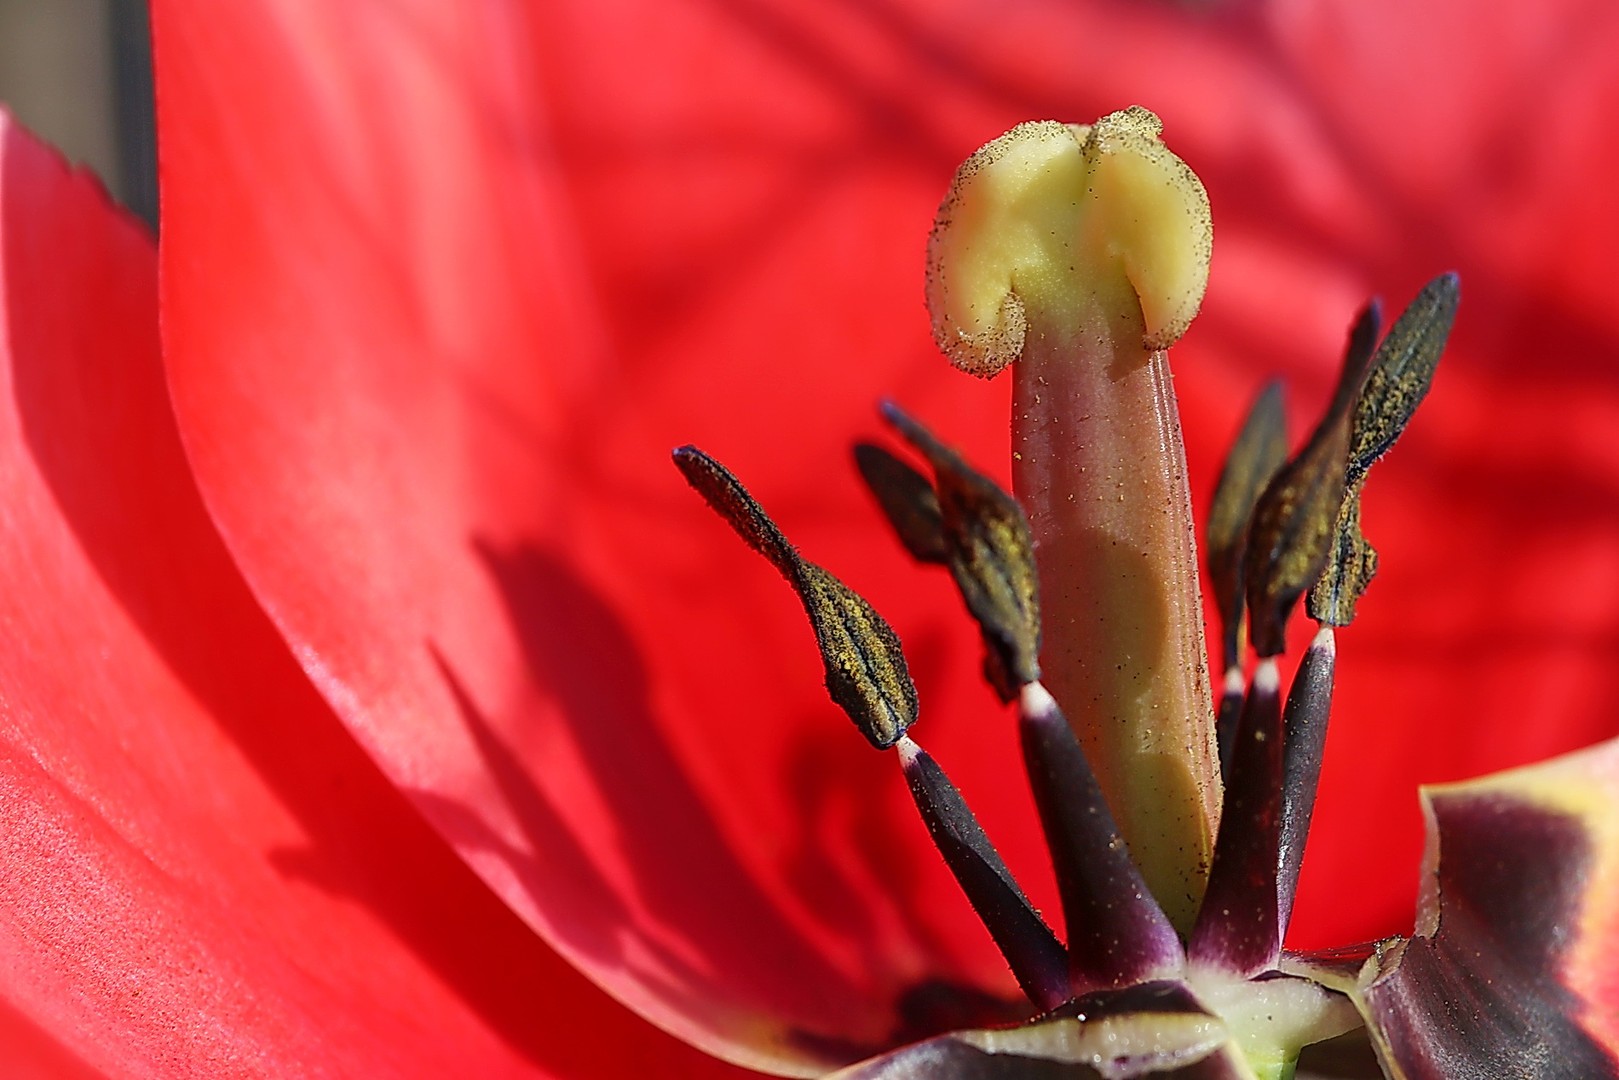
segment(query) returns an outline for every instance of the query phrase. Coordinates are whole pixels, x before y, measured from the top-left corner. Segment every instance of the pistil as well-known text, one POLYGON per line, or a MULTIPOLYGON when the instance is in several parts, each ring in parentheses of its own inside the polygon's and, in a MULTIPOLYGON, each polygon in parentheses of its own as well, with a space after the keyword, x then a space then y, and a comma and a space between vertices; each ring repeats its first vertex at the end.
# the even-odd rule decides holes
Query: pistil
POLYGON ((930 247, 929 301, 936 339, 959 367, 987 376, 1014 360, 1013 483, 1033 528, 1044 605, 1044 680, 1080 735, 1108 800, 1152 890, 1177 927, 1188 928, 1202 892, 1220 799, 1212 705, 1206 669, 1193 528, 1179 424, 1165 349, 1185 331, 1201 300, 1209 263, 1210 223, 1207 198, 1194 174, 1158 140, 1158 118, 1134 107, 1087 126, 1025 123, 982 149, 964 165, 942 207, 930 247))

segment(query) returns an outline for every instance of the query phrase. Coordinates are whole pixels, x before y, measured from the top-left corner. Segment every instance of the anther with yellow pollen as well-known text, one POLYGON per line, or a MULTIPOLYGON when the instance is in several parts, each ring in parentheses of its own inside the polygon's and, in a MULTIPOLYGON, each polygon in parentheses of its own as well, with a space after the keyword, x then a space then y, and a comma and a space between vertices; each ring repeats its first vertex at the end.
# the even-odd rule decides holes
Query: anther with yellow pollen
POLYGON ((674 452, 685 478, 797 591, 814 627, 832 696, 876 748, 896 750, 904 779, 934 841, 1031 1002, 1023 1025, 951 1032, 852 1065, 839 1076, 1288 1078, 1313 1043, 1334 1047, 1334 1076, 1619 1078, 1619 991, 1603 973, 1619 955, 1613 884, 1619 872, 1619 745, 1425 796, 1431 835, 1415 936, 1307 957, 1282 950, 1319 773, 1336 659, 1334 628, 1347 625, 1377 563, 1360 526, 1360 497, 1370 466, 1392 446, 1426 393, 1458 306, 1455 276, 1435 278, 1384 335, 1375 303, 1353 321, 1337 391, 1309 439, 1288 459, 1278 388, 1261 395, 1224 469, 1205 538, 1221 631, 1219 707, 1210 692, 1183 445, 1166 351, 1194 319, 1208 278, 1212 236, 1208 198, 1193 171, 1162 144, 1157 117, 1133 107, 1086 126, 1028 122, 986 145, 961 167, 941 207, 927 253, 927 296, 936 341, 958 368, 986 378, 1012 366, 1014 499, 892 403, 881 413, 932 475, 875 445, 857 448, 859 469, 912 556, 946 566, 983 637, 985 677, 1017 714, 1018 739, 1062 898, 1066 943, 1036 913, 946 773, 909 733, 920 712, 897 635, 869 604, 797 551, 728 469, 692 446, 674 452), (1320 628, 1285 695, 1277 663, 1291 615, 1303 597, 1320 628))

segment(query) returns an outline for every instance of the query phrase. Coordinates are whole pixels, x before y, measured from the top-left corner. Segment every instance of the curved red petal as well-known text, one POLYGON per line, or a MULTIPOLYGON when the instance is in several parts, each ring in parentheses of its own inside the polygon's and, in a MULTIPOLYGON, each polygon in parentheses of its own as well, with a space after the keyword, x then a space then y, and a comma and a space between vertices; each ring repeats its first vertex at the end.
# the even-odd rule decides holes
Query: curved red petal
POLYGON ((157 352, 156 261, 149 237, 110 206, 101 190, 0 115, 0 463, 0 618, 6 641, 0 688, 0 1035, 7 1076, 367 1075, 371 1076, 658 1074, 725 1075, 728 1070, 658 1033, 593 989, 506 911, 439 841, 352 742, 255 603, 208 520, 181 453, 157 352))
MULTIPOLYGON (((706 658, 747 655, 759 637, 780 657, 816 660, 786 593, 763 626, 743 626, 719 588, 743 555, 715 535, 667 462, 667 446, 748 398, 764 371, 725 387, 691 385, 691 367, 616 347, 567 232, 569 192, 558 172, 529 39, 544 32, 510 4, 242 4, 202 11, 154 7, 163 143, 165 349, 179 416, 206 497, 232 550, 323 692, 394 780, 517 912, 626 1004, 705 1047, 759 1064, 799 1069, 893 1043, 906 1024, 904 996, 929 979, 962 977, 965 966, 892 908, 862 911, 871 879, 900 882, 934 870, 922 849, 891 860, 888 804, 905 798, 888 762, 826 749, 849 738, 841 723, 778 722, 783 685, 813 687, 819 678, 706 658), (858 849, 821 844, 806 799, 846 816, 832 828, 869 834, 858 849), (695 407, 676 424, 674 394, 695 407)), ((972 935, 966 952, 981 970, 1002 971, 972 935)), ((842 418, 867 407, 821 389, 842 418)))
POLYGON ((1176 352, 1195 484, 1210 490, 1220 445, 1258 380, 1276 370, 1299 377, 1301 401, 1321 398, 1352 313, 1373 289, 1398 302, 1439 269, 1460 269, 1468 299, 1436 394, 1368 495, 1366 525, 1386 564, 1342 650, 1340 705, 1294 926, 1304 940, 1398 928, 1411 893, 1390 874, 1359 912, 1334 907, 1374 843, 1415 865, 1421 825, 1404 796, 1415 782, 1508 763, 1610 732, 1612 590, 1567 590, 1573 576, 1611 580, 1611 516, 1591 496, 1619 478, 1613 276, 1600 271, 1619 226, 1594 182, 1619 148, 1600 116, 1619 96, 1597 46, 1615 34, 1571 3, 1507 8, 1532 27, 1501 38, 1458 3, 1407 27, 1403 6, 1273 4, 1216 11, 1128 4, 843 4, 716 0, 706 4, 530 4, 156 7, 164 131, 167 339, 178 411, 210 507, 257 593, 334 706, 383 766, 507 901, 613 992, 665 1025, 730 1054, 816 1035, 872 1044, 893 1036, 896 997, 928 976, 1006 986, 988 942, 924 845, 895 777, 817 696, 816 660, 792 598, 679 488, 666 448, 694 438, 736 466, 807 554, 871 597, 912 645, 929 745, 956 777, 1038 904, 1054 906, 1009 731, 985 732, 994 698, 973 686, 977 647, 942 579, 906 569, 842 462, 851 434, 870 432, 869 401, 896 396, 981 462, 1005 455, 1005 392, 952 376, 934 356, 919 307, 921 242, 947 175, 974 145, 1028 115, 1093 116, 1133 99, 1152 107, 1208 183, 1221 239, 1205 314, 1176 352), (1529 118, 1497 106, 1534 99, 1533 154, 1512 154, 1529 118), (1405 126, 1390 103, 1415 102, 1447 122, 1405 126))

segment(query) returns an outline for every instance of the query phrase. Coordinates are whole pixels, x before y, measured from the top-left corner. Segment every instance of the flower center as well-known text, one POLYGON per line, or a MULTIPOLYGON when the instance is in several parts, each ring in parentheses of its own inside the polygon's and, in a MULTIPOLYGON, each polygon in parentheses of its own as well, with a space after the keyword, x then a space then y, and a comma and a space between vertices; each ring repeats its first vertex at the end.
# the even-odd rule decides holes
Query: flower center
POLYGON ((942 206, 929 249, 929 302, 939 344, 964 369, 986 376, 1014 361, 1013 471, 1022 504, 893 404, 881 414, 927 465, 931 477, 879 446, 856 450, 861 471, 905 547, 921 561, 946 564, 984 640, 986 677, 1004 702, 1015 703, 1025 767, 1058 883, 1069 940, 1061 942, 1035 911, 945 771, 909 734, 919 708, 897 635, 864 599, 800 554, 729 470, 692 446, 673 455, 688 482, 792 584, 812 621, 831 696, 875 747, 896 749, 907 785, 936 845, 1038 1014, 1033 1023, 983 1040, 1030 1040, 1036 1057, 1087 1062, 1107 1076, 1132 1076, 1228 1054, 1260 1075, 1289 1076, 1300 1047, 1359 1025, 1331 967, 1285 958, 1281 950, 1314 801, 1336 662, 1334 627, 1347 625, 1376 561, 1360 530, 1359 498, 1369 466, 1393 443, 1425 393, 1457 306, 1456 278, 1436 278, 1378 343, 1379 309, 1370 304, 1354 324, 1336 393, 1304 447, 1287 460, 1278 390, 1261 395, 1223 470, 1206 541, 1222 632, 1223 691, 1217 713, 1209 692, 1190 498, 1166 348, 1186 329, 1200 302, 1208 271, 1209 211, 1201 183, 1160 141, 1156 117, 1134 108, 1086 126, 1023 124, 968 159, 942 206), (1319 628, 1285 697, 1277 664, 1291 613, 1306 593, 1319 628), (1246 636, 1259 657, 1245 682, 1246 636))

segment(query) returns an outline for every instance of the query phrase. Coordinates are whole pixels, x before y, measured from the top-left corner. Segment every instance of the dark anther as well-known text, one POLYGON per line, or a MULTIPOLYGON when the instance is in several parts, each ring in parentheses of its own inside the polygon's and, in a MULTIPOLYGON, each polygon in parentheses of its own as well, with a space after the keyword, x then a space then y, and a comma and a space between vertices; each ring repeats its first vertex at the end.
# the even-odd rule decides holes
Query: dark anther
POLYGON ((1353 620, 1356 602, 1376 573, 1376 555, 1360 528, 1360 504, 1367 471, 1397 440, 1428 391, 1455 318, 1459 300, 1459 279, 1453 272, 1432 280, 1397 320, 1377 352, 1354 412, 1348 450, 1345 488, 1333 528, 1333 541, 1326 566, 1310 595, 1308 606, 1311 616, 1329 625, 1346 626, 1353 620))
POLYGON ((1244 591, 1243 564, 1249 525, 1262 492, 1285 462, 1288 450, 1281 383, 1276 380, 1268 384, 1253 404, 1226 459, 1215 492, 1206 531, 1207 562, 1221 628, 1224 671, 1242 664, 1244 591))
POLYGON ((1222 776, 1229 770, 1232 745, 1244 698, 1242 667, 1245 632, 1244 616, 1245 596, 1244 565, 1250 526, 1259 498, 1287 459, 1287 444, 1281 382, 1270 382, 1255 400, 1226 459, 1211 505, 1205 545, 1221 633, 1224 679, 1216 714, 1216 732, 1222 776))
POLYGON ((935 843, 980 918, 990 932, 1027 996, 1045 1012, 1068 1000, 1068 953, 1030 904, 959 792, 936 762, 908 737, 898 744, 903 771, 917 807, 935 843))
POLYGON ((989 654, 985 670, 1003 701, 1015 700, 1018 688, 1039 678, 1040 633, 1037 572, 1032 553, 1032 538, 1026 516, 1013 497, 969 465, 956 453, 891 403, 884 403, 881 414, 926 458, 933 469, 950 569, 970 613, 978 623, 989 654))
POLYGON ((866 601, 825 570, 803 558, 731 472, 713 458, 688 445, 673 452, 674 461, 691 486, 755 549, 772 562, 795 589, 811 621, 823 660, 827 691, 873 745, 881 749, 894 745, 917 717, 917 697, 897 635, 866 601))
POLYGON ((853 451, 858 471, 875 498, 897 536, 910 555, 919 562, 945 564, 949 561, 939 501, 932 484, 925 475, 883 448, 870 443, 857 443, 853 451))
POLYGON ((1459 302, 1459 276, 1449 272, 1432 280, 1402 313, 1379 348, 1355 412, 1349 460, 1349 481, 1354 482, 1391 448, 1430 389, 1436 367, 1453 326, 1459 302))
POLYGON ((1333 529, 1343 497, 1352 410, 1360 393, 1381 321, 1375 301, 1363 310, 1352 328, 1344 362, 1331 403, 1303 449, 1277 473, 1258 501, 1250 526, 1244 569, 1250 633, 1257 653, 1263 657, 1279 655, 1285 647, 1285 625, 1298 599, 1316 583, 1332 549, 1333 529))
POLYGON ((1050 695, 1037 681, 1021 690, 1020 727, 1024 759, 1059 887, 1069 939, 1073 989, 1079 993, 1131 985, 1179 966, 1185 955, 1174 929, 1147 888, 1120 833, 1076 735, 1050 695))

